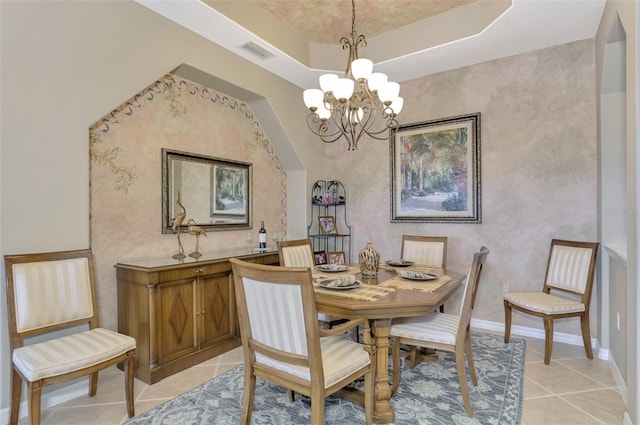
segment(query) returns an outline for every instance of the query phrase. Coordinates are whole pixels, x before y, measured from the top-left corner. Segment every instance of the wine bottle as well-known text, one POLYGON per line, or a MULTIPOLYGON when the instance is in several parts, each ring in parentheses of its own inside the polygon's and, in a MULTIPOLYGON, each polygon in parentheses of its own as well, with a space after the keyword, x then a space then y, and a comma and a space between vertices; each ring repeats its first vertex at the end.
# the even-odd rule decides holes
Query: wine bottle
POLYGON ((259 233, 258 238, 259 236, 259 249, 262 250, 266 250, 267 244, 267 232, 264 226, 264 221, 261 221, 261 227, 258 233, 259 233))

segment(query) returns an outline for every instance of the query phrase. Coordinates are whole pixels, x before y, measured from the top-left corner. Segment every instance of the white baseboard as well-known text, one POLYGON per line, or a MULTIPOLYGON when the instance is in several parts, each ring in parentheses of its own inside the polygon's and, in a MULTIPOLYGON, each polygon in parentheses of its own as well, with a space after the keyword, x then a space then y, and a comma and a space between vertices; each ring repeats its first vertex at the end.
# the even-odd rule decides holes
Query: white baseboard
MULTIPOLYGON (((88 378, 83 378, 73 383, 56 388, 52 387, 43 389, 43 392, 41 400, 41 408, 46 409, 73 399, 87 394, 89 390, 89 383, 88 378)), ((7 407, 0 410, 0 423, 4 424, 9 423, 10 412, 10 408, 7 407)), ((28 400, 23 400, 20 405, 20 418, 28 417, 29 408, 28 405, 28 400)), ((28 394, 28 390, 26 386, 23 386, 22 392, 23 394, 28 394)))
POLYGON ((626 384, 622 376, 612 355, 611 354, 610 364, 611 370, 615 381, 625 405, 628 405, 628 389, 626 384))

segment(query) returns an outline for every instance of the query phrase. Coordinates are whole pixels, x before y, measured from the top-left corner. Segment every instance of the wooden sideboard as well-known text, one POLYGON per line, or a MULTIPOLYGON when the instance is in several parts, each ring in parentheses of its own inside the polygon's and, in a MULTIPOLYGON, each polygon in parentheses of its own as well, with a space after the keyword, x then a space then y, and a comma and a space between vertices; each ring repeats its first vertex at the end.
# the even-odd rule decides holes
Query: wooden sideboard
POLYGON ((188 257, 182 261, 169 258, 161 258, 138 260, 127 260, 117 263, 118 331, 135 338, 137 345, 135 376, 148 384, 152 384, 168 376, 197 364, 241 345, 237 321, 235 299, 229 258, 237 258, 261 264, 279 265, 277 250, 271 248, 262 253, 249 253, 247 249, 205 254, 197 260, 188 257))

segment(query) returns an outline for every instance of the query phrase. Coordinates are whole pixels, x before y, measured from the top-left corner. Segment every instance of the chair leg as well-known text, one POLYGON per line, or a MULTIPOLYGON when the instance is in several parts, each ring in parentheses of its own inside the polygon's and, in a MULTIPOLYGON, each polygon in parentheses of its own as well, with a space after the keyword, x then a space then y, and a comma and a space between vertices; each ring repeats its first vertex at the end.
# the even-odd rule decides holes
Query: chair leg
POLYGON ((588 311, 581 316, 581 325, 584 345, 587 358, 593 359, 593 353, 591 345, 590 330, 588 311))
POLYGON ((505 321, 504 342, 508 343, 510 338, 511 322, 511 316, 512 310, 510 305, 505 299, 503 302, 504 307, 505 321))
POLYGON ((287 391, 288 397, 288 401, 291 403, 295 402, 295 392, 293 390, 289 389, 287 391))
POLYGON ((477 387, 477 380, 474 363, 471 344, 470 334, 470 330, 467 330, 465 341, 465 346, 467 361, 469 366, 469 370, 471 377, 473 385, 477 387))
POLYGON ((418 347, 414 346, 410 346, 409 364, 408 366, 411 370, 412 369, 416 367, 418 363, 419 352, 418 347))
POLYGON ((134 379, 135 357, 134 355, 130 355, 124 362, 125 388, 125 392, 126 402, 128 417, 131 418, 135 416, 134 393, 134 379))
POLYGON ((466 380, 465 366, 464 357, 464 349, 458 347, 455 351, 457 373, 458 373, 459 382, 466 412, 469 417, 473 417, 473 413, 470 401, 470 397, 468 387, 466 380))
POLYGON ((401 372, 400 363, 400 343, 398 337, 391 337, 392 360, 393 362, 393 375, 391 397, 393 397, 396 395, 399 384, 401 372))
POLYGON ((98 382, 99 372, 93 372, 95 373, 90 374, 89 381, 89 397, 92 397, 96 395, 97 391, 98 382))
POLYGON ((20 375, 12 365, 11 384, 11 396, 10 419, 9 425, 17 425, 18 423, 20 402, 21 396, 22 383, 22 379, 20 375))
POLYGON ((545 338, 545 343, 544 364, 549 366, 552 351, 553 339, 553 318, 544 318, 545 338))
POLYGON ((317 424, 321 425, 324 424, 325 397, 323 392, 315 391, 311 395, 311 424, 317 424))
POLYGON ((31 425, 39 425, 41 420, 41 403, 42 381, 29 382, 29 405, 31 425))
POLYGON ((252 371, 250 367, 245 367, 244 385, 242 405, 242 411, 240 423, 244 425, 249 425, 251 421, 252 412, 256 383, 256 378, 252 371))

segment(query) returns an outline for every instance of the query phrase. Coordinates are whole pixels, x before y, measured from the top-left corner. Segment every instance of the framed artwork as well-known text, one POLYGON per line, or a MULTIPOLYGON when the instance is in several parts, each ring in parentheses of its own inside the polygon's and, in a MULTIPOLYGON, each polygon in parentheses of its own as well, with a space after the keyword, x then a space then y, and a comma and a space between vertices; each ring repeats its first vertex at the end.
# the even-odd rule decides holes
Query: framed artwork
POLYGON ((480 144, 480 113, 465 115, 399 126, 397 131, 390 136, 391 212, 391 222, 442 222, 481 223, 480 144))
POLYGON ((319 228, 322 235, 337 235, 338 233, 334 216, 319 216, 318 218, 319 224, 319 228))
POLYGON ((328 263, 331 264, 340 264, 342 265, 346 263, 345 259, 345 255, 344 251, 339 251, 335 252, 328 252, 328 263))
POLYGON ((315 265, 318 265, 327 264, 327 253, 324 251, 316 251, 318 252, 314 252, 314 255, 315 265))

